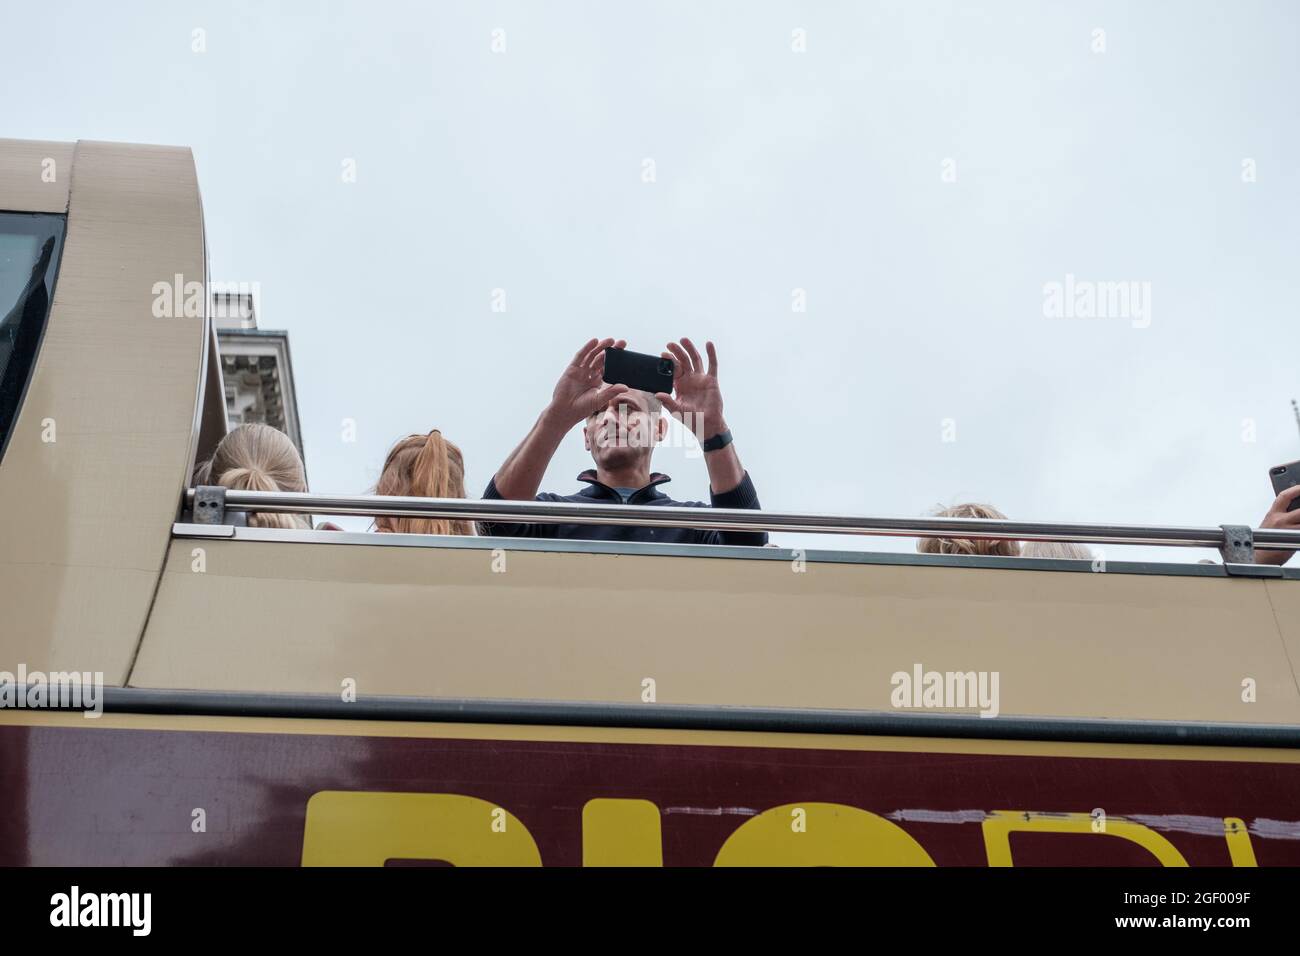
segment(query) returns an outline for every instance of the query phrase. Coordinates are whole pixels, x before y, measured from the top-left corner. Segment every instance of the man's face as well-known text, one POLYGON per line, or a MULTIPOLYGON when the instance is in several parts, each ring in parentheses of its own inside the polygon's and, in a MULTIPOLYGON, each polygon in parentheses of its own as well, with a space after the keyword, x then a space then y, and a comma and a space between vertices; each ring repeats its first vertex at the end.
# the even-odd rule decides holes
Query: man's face
POLYGON ((613 398, 607 406, 588 417, 584 430, 585 444, 597 464, 606 468, 630 465, 650 456, 655 445, 663 436, 667 423, 660 413, 657 406, 646 393, 634 389, 613 398))

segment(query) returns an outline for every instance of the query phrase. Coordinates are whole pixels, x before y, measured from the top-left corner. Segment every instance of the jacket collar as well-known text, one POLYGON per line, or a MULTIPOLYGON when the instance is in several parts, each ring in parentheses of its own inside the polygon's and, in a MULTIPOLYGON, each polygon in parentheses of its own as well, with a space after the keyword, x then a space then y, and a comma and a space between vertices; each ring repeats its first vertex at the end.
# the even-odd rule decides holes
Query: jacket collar
MULTIPOLYGON (((588 487, 579 492, 581 496, 600 499, 610 499, 621 504, 622 498, 615 490, 599 481, 595 470, 589 469, 578 475, 577 480, 588 483, 588 487)), ((672 480, 668 475, 660 473, 652 473, 648 484, 634 492, 627 503, 637 503, 666 496, 657 490, 657 486, 672 480)))

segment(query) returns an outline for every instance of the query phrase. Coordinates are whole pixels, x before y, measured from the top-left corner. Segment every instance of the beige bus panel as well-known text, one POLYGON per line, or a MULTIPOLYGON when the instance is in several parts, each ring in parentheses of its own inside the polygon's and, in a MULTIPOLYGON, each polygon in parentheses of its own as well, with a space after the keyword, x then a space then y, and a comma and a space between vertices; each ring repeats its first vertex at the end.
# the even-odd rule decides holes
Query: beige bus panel
POLYGON ((891 676, 900 670, 999 671, 1001 712, 1011 714, 1268 723, 1300 722, 1300 700, 1262 580, 816 562, 797 574, 786 561, 509 550, 502 574, 490 550, 178 538, 171 551, 131 684, 143 687, 338 694, 351 677, 359 694, 641 702, 645 678, 653 679, 658 703, 891 710, 891 676), (1244 678, 1257 681, 1257 703, 1242 702, 1244 678))
POLYGON ((109 684, 123 682, 142 633, 182 491, 194 422, 205 319, 153 316, 155 282, 205 281, 203 233, 195 169, 189 149, 79 142, 76 149, 65 244, 52 307, 36 367, 0 469, 0 604, 4 609, 0 659, 40 670, 102 671, 109 684))
POLYGON ((49 141, 27 141, 0 138, 0 211, 47 213, 63 213, 67 210, 75 144, 49 141))
POLYGON ((1300 685, 1300 587, 1287 585, 1300 585, 1300 583, 1286 580, 1269 580, 1266 585, 1267 591, 1279 630, 1283 640, 1290 670, 1300 685))

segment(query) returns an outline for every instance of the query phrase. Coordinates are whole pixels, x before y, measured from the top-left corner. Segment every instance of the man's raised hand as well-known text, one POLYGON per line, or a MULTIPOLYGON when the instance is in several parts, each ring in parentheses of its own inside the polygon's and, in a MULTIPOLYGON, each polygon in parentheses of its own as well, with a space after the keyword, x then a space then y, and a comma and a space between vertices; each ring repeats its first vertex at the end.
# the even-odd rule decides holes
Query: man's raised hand
MULTIPOLYGON (((1261 528, 1295 531, 1300 529, 1300 509, 1293 511, 1286 510, 1300 497, 1300 484, 1285 489, 1279 494, 1260 523, 1261 528)), ((1281 565, 1286 563, 1295 552, 1290 551, 1256 550, 1256 561, 1259 563, 1281 565)))
POLYGON ((683 338, 678 342, 670 342, 662 356, 674 363, 674 396, 659 392, 656 396, 674 418, 686 425, 702 438, 707 438, 726 430, 721 391, 718 383, 716 350, 712 342, 705 342, 708 361, 707 368, 696 347, 689 338, 683 338))
POLYGON ((551 409, 569 425, 576 424, 607 405, 612 398, 628 390, 626 385, 606 384, 602 381, 606 347, 625 348, 626 341, 607 338, 598 340, 593 337, 577 352, 562 374, 553 393, 551 409))

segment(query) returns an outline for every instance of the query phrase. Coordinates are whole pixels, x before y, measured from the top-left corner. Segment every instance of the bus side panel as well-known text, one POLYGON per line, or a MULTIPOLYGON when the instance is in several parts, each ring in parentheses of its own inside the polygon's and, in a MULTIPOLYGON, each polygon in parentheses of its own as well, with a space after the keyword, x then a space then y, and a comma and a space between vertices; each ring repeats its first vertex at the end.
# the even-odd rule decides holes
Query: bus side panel
POLYGON ((0 732, 0 865, 144 864, 565 865, 1141 865, 1251 866, 1300 865, 1300 764, 1294 751, 694 732, 222 718, 82 717, 7 713, 0 732))
POLYGON ((0 210, 13 212, 62 213, 67 211, 74 144, 66 142, 23 140, 0 138, 0 210))
MULTIPOLYGON (((0 598, 5 618, 0 634, 0 660, 5 670, 101 672, 108 684, 123 684, 142 634, 187 476, 207 310, 202 219, 194 162, 189 149, 78 142, 71 162, 59 165, 59 181, 71 185, 65 241, 48 321, 26 394, 11 433, 0 474, 0 598)), ((24 175, 39 175, 39 164, 24 175)), ((10 161, 0 161, 0 177, 10 161)))
MULTIPOLYGON (((787 560, 528 550, 509 539, 469 539, 460 547, 396 546, 391 539, 424 537, 303 532, 309 541, 174 538, 131 683, 142 688, 337 695, 345 677, 371 695, 637 702, 652 676, 658 703, 890 711, 894 706, 895 676, 915 669, 998 674, 1001 715, 1300 724, 1300 696, 1264 583, 1260 579, 824 562, 794 574, 787 560), (601 625, 603 608, 621 609, 616 634, 601 625)), ((1300 581, 1278 581, 1279 591, 1300 593, 1300 581)))

